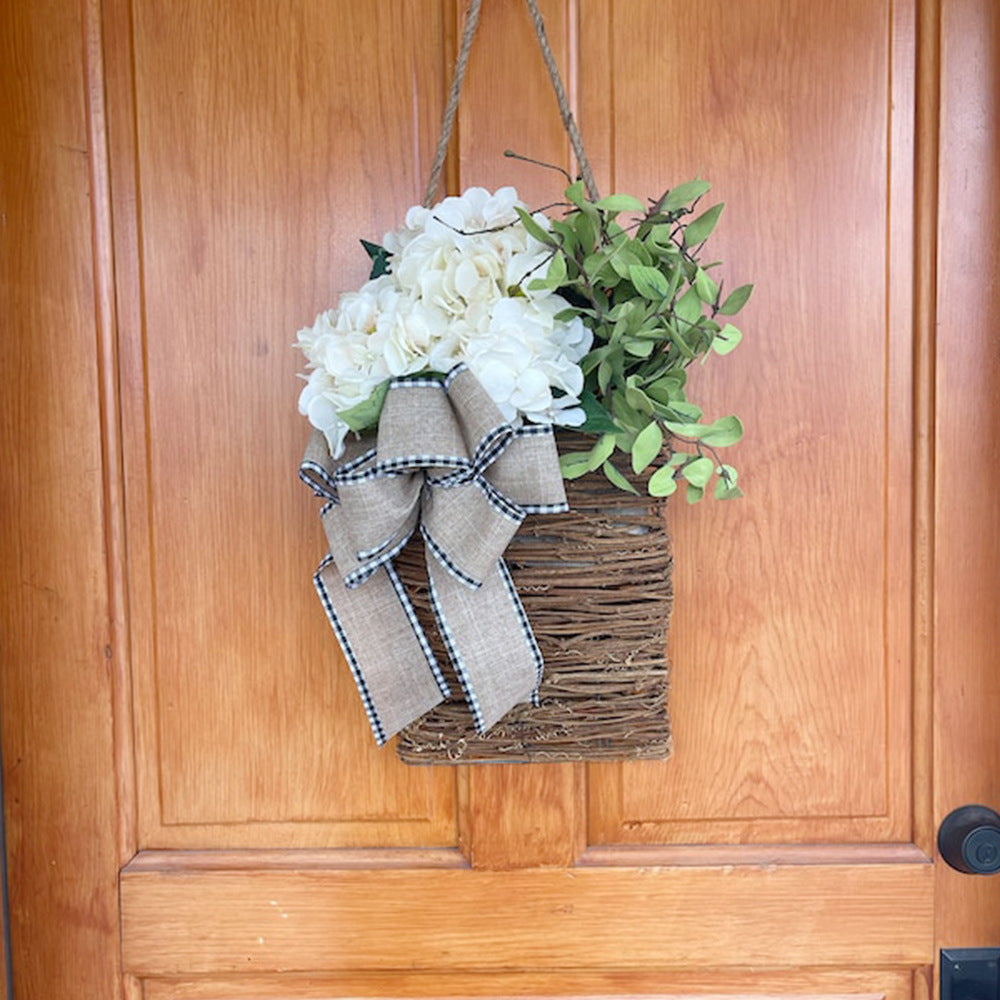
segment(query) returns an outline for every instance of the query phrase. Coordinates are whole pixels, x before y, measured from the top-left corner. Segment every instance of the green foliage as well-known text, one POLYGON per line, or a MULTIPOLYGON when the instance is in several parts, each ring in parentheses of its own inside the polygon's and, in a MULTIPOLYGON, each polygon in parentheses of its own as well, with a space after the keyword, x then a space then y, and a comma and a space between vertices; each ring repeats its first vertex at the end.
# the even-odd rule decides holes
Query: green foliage
POLYGON ((389 262, 390 256, 389 252, 385 247, 362 238, 361 242, 372 263, 369 280, 379 277, 386 274, 390 273, 390 266, 389 262))
POLYGON ((349 427, 353 431, 358 433, 377 426, 389 386, 389 379, 379 384, 369 397, 353 407, 339 412, 339 416, 349 427))
POLYGON ((613 485, 622 490, 638 495, 638 491, 635 488, 621 472, 609 461, 605 461, 602 466, 603 473, 613 485))
POLYGON ((586 388, 580 396, 582 408, 586 416, 585 422, 579 429, 583 434, 594 434, 615 433, 620 430, 608 412, 593 393, 586 388))
POLYGON ((664 441, 664 434, 659 424, 654 419, 636 436, 631 449, 632 469, 637 474, 642 473, 656 458, 662 449, 664 441))
POLYGON ((618 488, 636 492, 613 460, 615 450, 624 452, 634 474, 648 474, 646 488, 652 496, 670 496, 684 482, 687 501, 696 503, 714 481, 713 496, 722 499, 740 496, 735 468, 722 462, 716 450, 736 443, 743 436, 743 425, 735 415, 705 422, 701 409, 687 398, 687 370, 694 360, 727 355, 739 345, 743 333, 724 318, 736 315, 748 301, 753 287, 746 283, 726 293, 717 271, 718 263, 701 263, 702 247, 715 228, 723 210, 722 203, 700 211, 697 204, 711 186, 698 178, 669 190, 651 204, 627 194, 613 194, 591 202, 579 180, 565 190, 570 209, 546 231, 524 211, 517 213, 530 233, 554 252, 544 276, 535 278, 529 287, 558 290, 571 305, 563 315, 578 314, 594 335, 593 347, 582 363, 586 386, 581 401, 587 420, 579 430, 598 438, 590 451, 561 456, 563 476, 572 479, 599 468, 618 488))

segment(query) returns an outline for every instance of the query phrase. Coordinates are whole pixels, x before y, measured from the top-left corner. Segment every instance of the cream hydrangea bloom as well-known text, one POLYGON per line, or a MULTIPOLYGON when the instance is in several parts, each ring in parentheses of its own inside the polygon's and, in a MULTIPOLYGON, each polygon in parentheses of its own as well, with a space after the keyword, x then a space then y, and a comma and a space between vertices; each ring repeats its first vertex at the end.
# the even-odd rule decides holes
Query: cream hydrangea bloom
MULTIPOLYGON (((309 373, 298 404, 301 412, 325 434, 333 455, 340 456, 348 427, 338 414, 366 400, 385 379, 427 372, 445 373, 465 361, 507 419, 577 426, 585 420, 578 399, 584 383, 579 363, 591 347, 592 335, 579 318, 556 320, 568 304, 554 291, 529 291, 531 277, 544 273, 551 251, 528 233, 514 211, 521 206, 514 188, 506 187, 494 192, 474 187, 429 209, 417 205, 407 212, 403 228, 385 235, 383 244, 391 255, 391 273, 369 281, 360 290, 342 295, 336 308, 320 314, 312 327, 299 331, 298 344, 307 358, 309 373)), ((543 214, 532 217, 545 229, 550 224, 543 214)))

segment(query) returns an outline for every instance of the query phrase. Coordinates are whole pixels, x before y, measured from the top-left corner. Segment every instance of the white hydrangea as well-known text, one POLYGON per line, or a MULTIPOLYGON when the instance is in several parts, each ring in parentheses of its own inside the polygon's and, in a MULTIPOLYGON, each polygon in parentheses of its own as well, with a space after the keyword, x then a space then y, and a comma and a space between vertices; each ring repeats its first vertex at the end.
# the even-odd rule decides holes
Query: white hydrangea
MULTIPOLYGON (((522 207, 513 188, 506 187, 494 192, 472 187, 459 196, 446 198, 432 209, 416 206, 407 211, 403 228, 385 235, 383 244, 391 254, 392 271, 341 297, 336 309, 320 313, 312 327, 299 331, 298 344, 307 358, 309 373, 298 404, 301 412, 325 434, 333 455, 340 456, 348 427, 338 414, 364 401, 385 379, 425 372, 445 372, 465 361, 507 419, 577 426, 585 420, 578 399, 584 383, 579 363, 591 347, 592 335, 577 316, 569 321, 555 319, 568 303, 553 291, 529 291, 530 277, 543 274, 551 251, 528 233, 516 215, 515 206, 522 207)), ((550 224, 543 214, 532 217, 545 229, 550 224)))
POLYGON ((585 418, 578 399, 583 387, 583 375, 578 363, 590 346, 590 333, 577 317, 568 324, 555 321, 554 315, 566 305, 558 296, 549 296, 539 301, 524 297, 505 297, 494 306, 487 331, 470 338, 464 359, 473 373, 496 403, 506 419, 512 422, 520 416, 534 422, 578 426, 585 418), (563 325, 575 328, 568 336, 561 336, 563 325), (564 395, 554 397, 552 388, 560 390, 564 395), (574 345, 567 350, 566 343, 574 345))
POLYGON ((386 358, 385 346, 389 336, 388 328, 400 297, 399 289, 388 275, 368 281, 359 291, 342 294, 336 309, 320 312, 311 328, 299 330, 297 345, 305 354, 309 374, 299 399, 299 410, 313 425, 324 433, 332 453, 341 454, 348 426, 337 414, 366 400, 381 382, 392 376, 386 358))

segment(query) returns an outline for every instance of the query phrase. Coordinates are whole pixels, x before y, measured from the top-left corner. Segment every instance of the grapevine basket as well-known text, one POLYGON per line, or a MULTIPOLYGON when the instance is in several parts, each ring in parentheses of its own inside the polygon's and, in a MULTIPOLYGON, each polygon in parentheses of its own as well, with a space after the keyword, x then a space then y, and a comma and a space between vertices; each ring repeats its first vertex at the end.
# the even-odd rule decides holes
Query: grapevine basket
MULTIPOLYGON (((538 705, 518 705, 485 735, 477 735, 464 700, 447 701, 404 729, 399 736, 396 753, 407 764, 448 764, 476 762, 596 761, 668 758, 672 748, 667 702, 669 675, 666 642, 672 606, 672 557, 663 501, 624 493, 598 472, 567 483, 569 513, 528 517, 504 554, 546 663, 538 705)), ((396 564, 447 677, 449 660, 433 623, 420 543, 411 543, 396 564)))

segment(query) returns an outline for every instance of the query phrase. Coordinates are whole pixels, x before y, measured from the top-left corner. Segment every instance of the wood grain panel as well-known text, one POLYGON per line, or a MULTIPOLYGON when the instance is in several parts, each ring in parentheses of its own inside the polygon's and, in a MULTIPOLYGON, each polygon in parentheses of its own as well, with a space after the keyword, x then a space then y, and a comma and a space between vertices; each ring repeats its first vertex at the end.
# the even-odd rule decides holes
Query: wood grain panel
POLYGON ((442 16, 438 5, 258 3, 186 7, 146 0, 134 4, 135 167, 138 178, 137 242, 140 313, 124 332, 130 486, 129 513, 143 843, 164 846, 209 845, 455 843, 453 780, 447 769, 410 770, 374 748, 354 686, 310 583, 324 546, 315 501, 294 477, 308 427, 296 411, 298 356, 290 347, 297 329, 363 279, 368 268, 358 237, 379 238, 418 197, 441 94, 442 16))
POLYGON ((176 871, 167 862, 162 870, 125 870, 122 879, 123 946, 127 971, 142 977, 351 969, 506 971, 537 967, 552 969, 706 969, 724 966, 905 966, 931 963, 933 928, 933 867, 927 864, 553 870, 494 872, 470 870, 338 871, 176 871))
POLYGON ((815 4, 635 3, 605 6, 614 102, 612 158, 615 188, 646 195, 700 174, 715 183, 711 197, 729 204, 710 246, 730 284, 752 279, 757 288, 742 320, 746 340, 732 357, 692 375, 711 415, 734 410, 746 417, 748 436, 733 452, 748 496, 733 504, 671 505, 677 599, 671 634, 676 755, 669 763, 592 767, 591 839, 594 843, 874 840, 911 837, 911 358, 913 5, 855 2, 818 9, 815 4))
POLYGON ((583 853, 587 841, 585 772, 583 766, 571 764, 501 765, 463 769, 459 776, 463 802, 461 835, 463 848, 474 867, 489 869, 572 866, 583 853))
POLYGON ((898 970, 831 971, 814 969, 791 972, 688 973, 668 972, 617 973, 613 972, 521 972, 502 974, 350 973, 329 977, 241 977, 228 981, 147 980, 144 1000, 332 1000, 336 998, 374 996, 386 998, 434 997, 455 1000, 471 997, 511 1000, 515 997, 544 995, 555 1000, 706 1000, 761 1000, 786 996, 804 1000, 910 1000, 914 997, 910 972, 898 970))
POLYGON ((0 642, 3 662, 0 690, 13 978, 21 997, 117 996, 116 878, 118 863, 111 721, 113 660, 122 653, 112 646, 106 561, 100 349, 113 337, 100 303, 108 247, 94 245, 91 214, 100 198, 99 135, 90 118, 101 98, 95 4, 44 0, 30 4, 4 4, 0 10, 0 279, 0 311, 4 326, 0 344, 0 493, 3 509, 0 525, 0 642))
MULTIPOLYGON (((1000 810, 1000 740, 998 732, 1000 621, 995 610, 1000 596, 1000 492, 1000 430, 995 403, 1000 397, 1000 379, 993 320, 1000 305, 998 229, 1000 225, 1000 168, 997 161, 1000 87, 1000 9, 985 0, 945 0, 941 5, 941 96, 938 275, 936 488, 937 510, 934 573, 937 597, 935 628, 935 690, 939 710, 935 733, 935 821, 940 822, 954 807, 979 802, 1000 810)), ((938 870, 939 914, 937 932, 939 947, 995 947, 1000 938, 1000 879, 963 876, 940 864, 938 870)))

